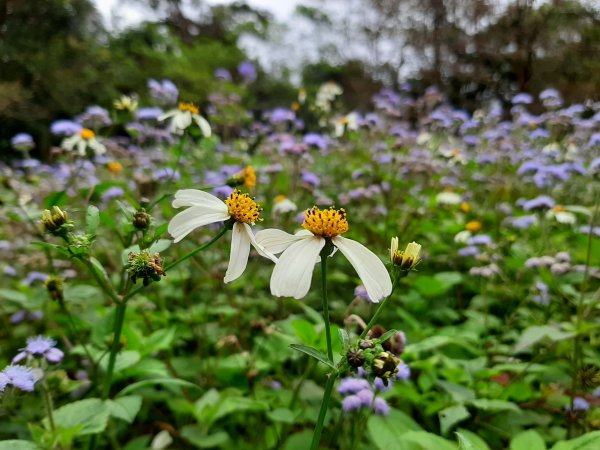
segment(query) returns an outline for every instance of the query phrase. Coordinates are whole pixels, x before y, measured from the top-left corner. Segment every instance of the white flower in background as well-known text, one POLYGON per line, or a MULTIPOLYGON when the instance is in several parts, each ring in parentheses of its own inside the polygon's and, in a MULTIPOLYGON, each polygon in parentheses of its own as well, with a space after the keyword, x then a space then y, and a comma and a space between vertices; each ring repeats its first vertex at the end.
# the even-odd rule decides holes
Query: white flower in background
POLYGON ((175 244, 180 241, 191 232, 197 228, 208 224, 233 220, 231 248, 229 264, 224 280, 226 284, 241 276, 247 265, 251 245, 263 256, 277 263, 277 258, 272 254, 266 251, 256 241, 250 226, 259 220, 260 208, 253 199, 237 190, 233 191, 227 199, 223 201, 212 195, 203 191, 191 189, 186 189, 175 192, 175 199, 172 203, 173 208, 188 207, 185 211, 179 213, 169 222, 168 231, 174 239, 175 244))
POLYGON ((431 140, 432 136, 430 133, 425 132, 418 135, 416 142, 419 145, 423 145, 427 143, 431 140))
POLYGON ((369 297, 374 303, 391 294, 392 284, 388 272, 381 260, 375 254, 358 242, 340 236, 348 230, 348 224, 344 210, 314 208, 305 211, 304 230, 292 235, 278 229, 270 229, 259 231, 256 236, 257 243, 263 246, 266 251, 275 254, 282 253, 275 265, 270 281, 271 293, 276 296, 289 296, 298 299, 303 298, 309 291, 314 267, 318 260, 321 251, 329 240, 347 258, 356 271, 367 291, 369 297))
POLYGON ((315 106, 323 112, 328 114, 331 110, 331 105, 335 98, 343 93, 343 89, 337 83, 330 81, 321 85, 317 93, 315 102, 315 106))
POLYGON ((136 111, 138 107, 138 102, 135 97, 123 95, 118 99, 113 102, 113 105, 116 110, 120 110, 132 112, 136 111))
POLYGON ((183 102, 179 104, 177 109, 173 109, 161 115, 156 119, 159 121, 163 121, 167 119, 171 119, 171 127, 174 132, 181 133, 190 126, 194 122, 199 126, 204 136, 207 137, 211 137, 211 127, 207 120, 199 114, 199 108, 193 104, 183 102))
POLYGON ((464 165, 468 162, 464 151, 456 147, 441 146, 439 150, 442 155, 449 160, 449 165, 452 166, 456 164, 460 164, 464 165))
POLYGON ((466 244, 472 236, 472 233, 468 230, 464 230, 457 233, 454 238, 454 242, 457 243, 466 244))
POLYGON ((451 191, 445 191, 440 193, 436 197, 436 202, 439 204, 450 205, 454 205, 462 203, 462 197, 458 194, 451 191))
POLYGON ((274 200, 274 204, 272 210, 273 215, 277 216, 296 211, 298 206, 292 201, 287 198, 283 195, 278 195, 274 200))
POLYGON ((358 122, 359 116, 357 112, 353 112, 345 116, 333 119, 334 131, 334 135, 337 137, 341 137, 346 130, 350 130, 354 131, 358 129, 358 122))
POLYGON ((547 211, 546 216, 548 218, 554 218, 558 222, 562 224, 572 224, 576 223, 576 216, 572 212, 568 210, 568 208, 561 205, 557 205, 547 211))
POLYGON ((65 150, 70 151, 76 150, 80 156, 85 156, 88 148, 97 156, 106 153, 106 147, 97 140, 95 132, 89 128, 84 128, 79 132, 63 140, 61 145, 65 150))

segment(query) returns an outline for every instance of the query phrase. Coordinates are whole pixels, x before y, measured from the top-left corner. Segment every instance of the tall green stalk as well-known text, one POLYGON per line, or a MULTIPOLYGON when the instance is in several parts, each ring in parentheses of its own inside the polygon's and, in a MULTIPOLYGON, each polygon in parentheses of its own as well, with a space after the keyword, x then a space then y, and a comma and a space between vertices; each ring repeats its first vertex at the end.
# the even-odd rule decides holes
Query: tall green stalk
POLYGON ((397 274, 393 281, 392 290, 389 296, 384 299, 379 305, 376 311, 361 334, 359 339, 364 339, 376 323, 380 316, 383 311, 386 304, 392 296, 395 290, 399 280, 403 275, 397 274))
MULTIPOLYGON (((323 311, 323 316, 325 327, 327 346, 327 352, 329 361, 333 363, 333 351, 331 339, 327 285, 327 259, 331 252, 331 244, 328 242, 321 252, 321 268, 323 311)), ((325 389, 311 444, 311 450, 316 450, 319 445, 323 427, 323 423, 326 415, 332 392, 335 381, 337 377, 337 371, 333 371, 328 374, 328 380, 325 389)))
POLYGON ((113 374, 117 355, 120 348, 120 341, 126 310, 126 304, 124 301, 117 304, 115 315, 114 329, 112 346, 111 347, 108 364, 106 376, 103 387, 102 399, 106 399, 109 397, 113 374))

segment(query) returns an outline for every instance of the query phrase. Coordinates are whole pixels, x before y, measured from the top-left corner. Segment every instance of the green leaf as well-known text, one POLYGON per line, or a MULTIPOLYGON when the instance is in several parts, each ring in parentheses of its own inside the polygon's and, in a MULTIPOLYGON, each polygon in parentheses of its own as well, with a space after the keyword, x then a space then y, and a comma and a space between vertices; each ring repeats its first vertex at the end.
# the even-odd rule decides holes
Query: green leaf
POLYGON ((600 431, 594 431, 585 434, 575 439, 567 441, 561 441, 555 444, 550 450, 596 450, 600 448, 600 431))
MULTIPOLYGON (((54 421, 56 428, 67 430, 77 428, 77 436, 100 433, 104 431, 106 427, 109 415, 109 408, 107 404, 101 400, 96 398, 90 398, 70 403, 54 411, 54 421)), ((46 417, 43 421, 44 426, 49 430, 49 422, 46 417)))
POLYGON ((180 431, 181 436, 197 448, 210 448, 219 447, 225 444, 230 440, 229 436, 225 431, 221 431, 208 435, 204 434, 197 425, 185 425, 180 431))
POLYGON ((476 396, 474 391, 461 385, 441 380, 437 384, 450 394, 453 400, 457 403, 463 403, 471 400, 475 400, 476 396))
POLYGON ((528 430, 522 432, 518 434, 511 440, 510 445, 510 450, 546 450, 546 445, 544 440, 538 432, 534 430, 528 430))
POLYGON ((89 260, 91 264, 92 269, 100 279, 104 280, 107 284, 110 284, 109 278, 103 266, 96 258, 90 256, 89 260))
POLYGON ((542 326, 532 326, 525 329, 518 340, 515 346, 515 351, 520 352, 544 339, 548 339, 552 341, 558 341, 571 338, 575 336, 574 332, 561 331, 557 326, 544 325, 542 326))
POLYGON ((122 396, 130 393, 136 390, 146 387, 154 385, 171 386, 179 386, 188 388, 199 389, 198 386, 188 381, 175 378, 158 378, 154 379, 149 379, 134 383, 129 385, 119 392, 118 396, 122 396))
POLYGON ((150 354, 162 350, 169 349, 175 337, 175 328, 168 328, 166 329, 158 330, 153 333, 149 337, 144 340, 144 348, 141 349, 144 354, 150 354))
POLYGON ((66 195, 66 191, 58 191, 60 192, 55 192, 49 195, 44 199, 43 203, 45 208, 49 209, 53 206, 60 206, 64 204, 65 204, 66 195))
POLYGON ((314 358, 330 367, 334 370, 337 370, 333 362, 329 361, 326 355, 325 355, 315 348, 304 345, 296 344, 291 344, 290 347, 296 350, 306 354, 314 358))
POLYGON ((63 246, 40 241, 34 241, 30 243, 32 245, 48 249, 49 250, 54 250, 64 255, 65 256, 71 257, 72 255, 69 251, 68 249, 63 246))
POLYGON ((393 329, 391 330, 389 330, 380 337, 378 339, 380 342, 384 342, 390 338, 397 333, 397 330, 393 329))
POLYGON ((392 410, 388 416, 382 416, 372 415, 368 421, 368 429, 371 439, 380 450, 419 450, 419 448, 410 443, 402 443, 400 440, 405 433, 411 431, 419 431, 423 429, 410 417, 401 411, 397 410, 392 410))
POLYGON ((158 253, 162 252, 168 249, 171 245, 173 241, 168 239, 160 239, 152 244, 149 248, 148 250, 151 254, 158 253))
POLYGON ((439 412, 438 414, 440 422, 441 432, 445 435, 453 426, 471 416, 470 414, 465 406, 461 405, 455 405, 444 409, 439 412))
POLYGON ((4 441, 0 441, 0 450, 41 450, 43 449, 33 442, 24 440, 6 440, 4 441))
MULTIPOLYGON (((133 366, 141 360, 141 356, 139 352, 130 350, 126 350, 121 352, 117 354, 114 370, 116 375, 120 372, 125 369, 133 366)), ((107 370, 109 358, 104 358, 100 363, 100 367, 105 371, 107 370)))
POLYGON ((124 396, 126 397, 121 397, 114 400, 106 400, 109 408, 109 414, 114 417, 121 419, 129 423, 133 422, 141 407, 142 403, 142 396, 124 396))
POLYGON ((403 442, 407 442, 417 444, 420 450, 457 450, 456 444, 432 433, 421 431, 409 431, 402 435, 401 440, 403 442))
POLYGON ((342 328, 338 329, 341 345, 341 354, 344 355, 347 353, 349 346, 349 340, 350 342, 349 336, 346 330, 342 328))
POLYGON ((313 432, 310 430, 306 430, 291 435, 286 441, 283 450, 305 450, 309 448, 311 444, 313 432))
POLYGON ((293 424, 295 421, 298 414, 289 409, 285 408, 278 408, 270 411, 266 414, 269 419, 274 422, 278 422, 282 423, 293 424))
POLYGON ((456 433, 458 439, 459 445, 459 450, 490 450, 490 449, 486 442, 474 433, 467 430, 462 429, 458 429, 456 433))
POLYGON ((91 205, 87 207, 86 220, 86 233, 94 237, 99 224, 99 209, 95 206, 91 205))
POLYGON ((213 422, 228 415, 239 412, 258 411, 264 411, 268 410, 268 406, 266 402, 260 401, 245 397, 232 396, 223 398, 218 404, 216 412, 212 418, 213 422))
POLYGON ((511 411, 521 413, 521 411, 517 405, 511 402, 502 400, 486 399, 475 399, 477 400, 472 400, 468 403, 470 404, 478 409, 488 411, 494 412, 507 411, 511 411))
POLYGON ((121 253, 121 261, 123 265, 127 265, 128 261, 128 257, 130 253, 140 253, 141 249, 139 245, 137 244, 136 244, 124 249, 121 253))
POLYGON ((27 296, 21 292, 9 289, 0 289, 0 298, 6 300, 14 302, 23 305, 27 302, 27 296))

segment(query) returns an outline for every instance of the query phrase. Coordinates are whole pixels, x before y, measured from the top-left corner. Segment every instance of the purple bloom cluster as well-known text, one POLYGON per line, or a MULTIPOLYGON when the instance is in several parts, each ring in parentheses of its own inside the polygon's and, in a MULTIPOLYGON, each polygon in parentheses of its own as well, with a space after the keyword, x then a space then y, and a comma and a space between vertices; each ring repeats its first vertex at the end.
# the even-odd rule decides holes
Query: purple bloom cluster
POLYGON ((378 388, 376 382, 372 385, 366 380, 362 378, 357 378, 349 377, 341 380, 338 392, 344 396, 342 403, 342 409, 347 413, 364 409, 372 409, 377 415, 387 415, 391 409, 388 404, 383 398, 377 397, 374 391, 378 388))
POLYGON ((19 365, 8 365, 0 374, 0 392, 4 392, 5 388, 11 385, 22 391, 29 392, 33 392, 36 383, 42 378, 42 372, 41 370, 19 365))
POLYGON ((48 362, 57 363, 63 359, 64 354, 60 349, 56 348, 56 341, 48 337, 42 336, 35 336, 27 339, 27 344, 25 348, 21 349, 20 353, 15 356, 12 361, 13 364, 21 361, 30 356, 34 357, 37 356, 43 356, 48 362))

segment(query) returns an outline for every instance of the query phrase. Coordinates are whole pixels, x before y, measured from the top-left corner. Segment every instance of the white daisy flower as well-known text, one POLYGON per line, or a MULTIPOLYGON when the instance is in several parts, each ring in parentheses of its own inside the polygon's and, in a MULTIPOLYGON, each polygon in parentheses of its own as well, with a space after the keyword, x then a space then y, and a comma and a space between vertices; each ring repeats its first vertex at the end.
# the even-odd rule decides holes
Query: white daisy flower
POLYGON ((273 215, 277 216, 286 214, 297 210, 297 205, 292 201, 282 195, 278 195, 274 200, 274 204, 272 210, 273 215))
POLYGON ((263 246, 265 251, 275 254, 282 253, 275 265, 270 281, 271 293, 276 296, 289 296, 298 299, 303 298, 307 293, 310 287, 314 266, 319 260, 320 252, 329 241, 344 254, 356 271, 373 302, 378 302, 383 298, 389 296, 392 290, 392 284, 389 274, 381 260, 375 254, 358 242, 340 236, 348 230, 348 224, 344 209, 336 210, 332 208, 323 210, 314 207, 304 213, 306 217, 303 224, 305 229, 294 235, 275 229, 269 229, 258 232, 256 236, 257 243, 263 246))
POLYGON ((334 135, 337 137, 341 137, 345 131, 354 131, 358 129, 358 122, 359 116, 357 112, 352 112, 345 116, 333 119, 334 131, 334 135))
POLYGON ((65 150, 70 151, 76 150, 80 156, 85 156, 88 148, 97 156, 106 153, 106 147, 97 140, 95 132, 89 128, 85 128, 62 141, 61 145, 65 150))
POLYGON ((572 224, 576 223, 576 216, 570 211, 568 207, 565 207, 561 205, 556 205, 551 209, 547 211, 546 216, 548 218, 554 218, 558 222, 562 224, 572 224))
POLYGON ((170 222, 168 226, 168 231, 174 239, 175 244, 180 241, 191 232, 197 228, 208 224, 233 220, 231 248, 229 264, 224 280, 226 284, 241 276, 247 265, 251 245, 263 256, 277 263, 277 258, 257 243, 250 226, 259 220, 260 208, 253 199, 237 190, 233 191, 227 199, 223 201, 212 195, 203 191, 190 189, 176 191, 172 206, 176 208, 185 207, 189 208, 177 214, 170 222))
POLYGON ((171 119, 171 127, 174 132, 179 133, 183 132, 187 128, 194 122, 199 126, 204 136, 209 138, 211 135, 211 127, 207 120, 199 114, 199 108, 193 104, 183 102, 178 104, 178 108, 169 111, 157 117, 157 121, 163 121, 167 119, 171 119))

